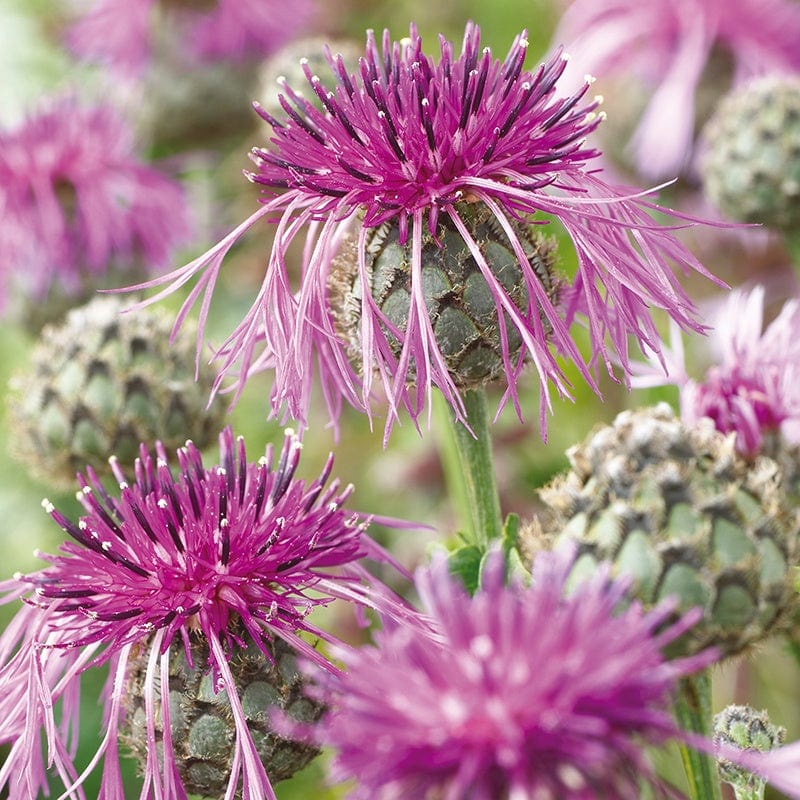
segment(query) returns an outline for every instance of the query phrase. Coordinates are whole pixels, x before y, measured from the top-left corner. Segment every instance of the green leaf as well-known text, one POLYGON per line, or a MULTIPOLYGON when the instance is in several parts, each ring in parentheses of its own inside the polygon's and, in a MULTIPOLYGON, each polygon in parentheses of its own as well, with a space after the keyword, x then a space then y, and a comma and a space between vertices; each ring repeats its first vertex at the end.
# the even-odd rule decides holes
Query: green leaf
POLYGON ((520 524, 520 520, 518 514, 510 513, 506 518, 503 526, 502 537, 503 547, 506 552, 512 548, 516 548, 518 544, 518 539, 520 524))
POLYGON ((449 572, 453 575, 459 577, 469 593, 473 595, 478 588, 484 551, 476 545, 465 545, 458 548, 451 553, 448 559, 449 572))
POLYGON ((517 579, 526 584, 530 582, 530 571, 523 562, 519 548, 519 536, 520 520, 518 515, 512 513, 507 516, 504 524, 502 542, 506 560, 506 574, 509 579, 517 579))

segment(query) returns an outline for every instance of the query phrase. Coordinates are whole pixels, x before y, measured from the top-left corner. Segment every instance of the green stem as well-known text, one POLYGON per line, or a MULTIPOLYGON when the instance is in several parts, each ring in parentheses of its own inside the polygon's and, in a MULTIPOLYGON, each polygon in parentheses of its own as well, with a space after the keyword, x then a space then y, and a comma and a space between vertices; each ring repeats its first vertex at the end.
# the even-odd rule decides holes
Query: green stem
MULTIPOLYGON (((681 680, 679 693, 673 705, 677 719, 683 729, 711 738, 712 734, 711 693, 711 678, 708 670, 681 680)), ((694 800, 721 800, 720 783, 716 763, 713 757, 697 751, 685 744, 680 744, 680 751, 690 788, 690 797, 694 800)))
POLYGON ((787 250, 788 250, 791 261, 796 272, 800 273, 800 232, 796 231, 787 231, 785 234, 785 245, 787 250))
POLYGON ((452 497, 462 501, 456 504, 461 506, 461 523, 470 544, 485 550, 490 542, 502 536, 502 517, 492 458, 486 395, 482 388, 464 391, 463 398, 469 429, 455 419, 452 409, 448 408, 450 435, 444 445, 442 459, 452 497))

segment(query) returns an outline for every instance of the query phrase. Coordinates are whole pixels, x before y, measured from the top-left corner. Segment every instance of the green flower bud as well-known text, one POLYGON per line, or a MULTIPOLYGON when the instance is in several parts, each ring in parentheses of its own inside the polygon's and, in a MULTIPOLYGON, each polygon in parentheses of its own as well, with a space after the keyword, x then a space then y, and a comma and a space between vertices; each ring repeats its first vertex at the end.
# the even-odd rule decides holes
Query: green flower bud
POLYGON ((120 313, 133 302, 129 298, 99 297, 82 307, 70 311, 62 324, 45 328, 30 357, 28 368, 13 378, 10 399, 11 453, 29 466, 33 476, 55 487, 73 487, 75 474, 89 465, 99 472, 105 468, 108 457, 115 454, 123 463, 135 460, 141 442, 161 441, 168 450, 181 446, 189 438, 201 449, 214 442, 224 421, 225 404, 217 397, 208 405, 214 374, 204 363, 195 382, 195 336, 190 325, 181 330, 172 344, 169 340, 173 321, 164 309, 145 308, 127 313, 120 313))
MULTIPOLYGON (((764 709, 759 712, 749 706, 739 705, 730 705, 714 717, 714 742, 733 746, 743 750, 770 751, 782 745, 785 739, 786 732, 785 728, 773 725, 764 709)), ((762 800, 765 780, 733 763, 721 756, 718 760, 719 773, 722 780, 733 786, 737 800, 762 800)))
POLYGON ((800 227, 800 79, 796 76, 770 76, 754 81, 731 93, 721 102, 717 111, 703 131, 704 153, 701 164, 705 190, 712 202, 731 219, 744 222, 757 222, 787 231, 800 227))

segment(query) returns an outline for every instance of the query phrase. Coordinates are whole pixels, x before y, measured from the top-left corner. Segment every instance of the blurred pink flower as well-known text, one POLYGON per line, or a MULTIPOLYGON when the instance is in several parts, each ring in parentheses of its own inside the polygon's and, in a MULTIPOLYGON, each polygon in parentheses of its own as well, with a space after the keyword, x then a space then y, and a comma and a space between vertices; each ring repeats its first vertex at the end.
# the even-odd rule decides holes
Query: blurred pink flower
POLYGON ((652 178, 674 177, 690 162, 695 143, 695 99, 705 69, 716 50, 732 61, 734 85, 751 77, 775 71, 800 71, 800 4, 793 0, 574 0, 568 7, 553 38, 554 45, 567 47, 572 58, 571 73, 576 84, 586 72, 603 78, 616 76, 643 84, 650 98, 631 142, 636 166, 642 174, 652 178))
POLYGON ((568 98, 557 97, 557 85, 566 61, 557 53, 531 73, 523 69, 528 44, 524 32, 516 38, 505 61, 494 59, 488 48, 481 48, 479 27, 471 23, 466 26, 461 55, 441 36, 439 62, 424 53, 416 27, 405 40, 393 42, 386 30, 381 47, 370 32, 357 74, 349 74, 341 57, 329 57, 338 85, 329 92, 305 65, 306 79, 322 106, 318 108, 285 84, 280 120, 261 110, 273 131, 269 146, 252 150, 256 168, 249 178, 270 191, 261 208, 215 247, 186 266, 139 288, 168 284, 154 301, 201 275, 179 315, 178 325, 202 293, 201 330, 224 256, 246 230, 263 218, 279 220, 264 280, 255 303, 215 355, 222 363, 219 380, 234 372, 239 389, 254 370, 275 369, 272 410, 305 423, 316 359, 331 417, 337 419, 343 400, 370 414, 374 377, 390 400, 386 436, 403 407, 417 420, 437 386, 462 420, 464 403, 445 363, 423 295, 421 244, 425 230, 436 236, 439 221, 445 221, 471 254, 488 286, 498 319, 507 319, 523 343, 513 358, 504 331, 503 364, 508 387, 502 403, 511 399, 518 411, 517 381, 525 362, 532 364, 540 379, 540 418, 543 435, 551 383, 561 395, 570 393, 558 356, 573 362, 593 388, 593 377, 569 331, 576 316, 585 319, 591 335, 592 359, 610 364, 609 350, 619 354, 626 371, 629 334, 653 351, 660 346, 650 307, 664 308, 685 330, 703 330, 673 270, 696 271, 711 277, 668 228, 655 223, 650 212, 658 209, 686 224, 684 216, 656 206, 641 191, 606 184, 593 163, 600 154, 586 142, 601 120, 597 100, 585 100, 589 82, 568 98), (367 231, 385 222, 398 226, 400 245, 407 245, 410 305, 404 331, 391 324, 371 296, 366 251, 367 231), (512 225, 514 220, 561 223, 577 252, 578 272, 560 304, 552 298, 524 255, 524 248, 512 225), (350 231, 355 238, 360 312, 360 364, 351 364, 331 311, 329 275, 332 258, 350 231), (462 202, 481 203, 508 239, 527 295, 526 307, 517 307, 477 245, 457 207, 462 202), (293 291, 285 257, 292 241, 303 234, 307 240, 299 290, 293 291))
POLYGON ((187 56, 205 61, 239 61, 247 57, 264 58, 305 28, 314 11, 314 0, 295 0, 289 3, 278 0, 219 0, 194 7, 188 3, 177 3, 166 0, 93 0, 91 9, 73 25, 69 33, 70 44, 76 53, 90 60, 102 62, 126 74, 134 75, 145 67, 152 53, 158 27, 163 25, 164 18, 176 26, 175 46, 183 47, 187 56))
POLYGON ((312 736, 335 749, 331 779, 356 779, 357 786, 348 796, 354 800, 389 800, 424 797, 463 800, 557 798, 561 800, 639 800, 644 785, 655 789, 657 797, 677 797, 658 779, 644 749, 683 736, 669 710, 680 679, 708 665, 715 658, 712 650, 683 659, 666 660, 662 648, 697 621, 696 610, 675 622, 675 604, 668 600, 646 613, 639 604, 625 604, 627 580, 611 580, 605 567, 571 593, 566 588, 574 556, 571 552, 541 552, 536 560, 530 587, 504 584, 503 557, 493 552, 475 597, 468 595, 443 558, 418 574, 417 585, 425 610, 417 625, 389 623, 377 636, 375 645, 340 653, 347 669, 340 676, 321 675, 321 694, 331 709, 312 736))
MULTIPOLYGON (((36 298, 43 298, 55 283, 69 293, 77 292, 86 276, 100 276, 112 269, 123 271, 137 267, 151 272, 169 264, 178 246, 186 241, 188 235, 187 200, 180 185, 140 159, 135 152, 132 135, 126 122, 107 106, 86 106, 72 96, 53 100, 14 129, 0 133, 0 207, 4 229, 0 237, 0 261, 4 268, 3 283, 17 282, 36 298)), ((0 296, 7 294, 7 285, 0 290, 0 296)))
POLYGON ((764 436, 779 431, 787 443, 800 445, 800 301, 793 299, 786 302, 780 313, 767 327, 763 329, 764 286, 758 286, 750 290, 739 289, 732 291, 709 318, 714 329, 707 342, 715 359, 701 382, 688 377, 680 332, 673 328, 672 349, 663 354, 667 375, 654 358, 652 365, 638 365, 632 385, 640 387, 674 384, 680 388, 681 418, 690 424, 703 417, 710 417, 722 433, 735 432, 738 450, 750 456, 761 452, 764 436))

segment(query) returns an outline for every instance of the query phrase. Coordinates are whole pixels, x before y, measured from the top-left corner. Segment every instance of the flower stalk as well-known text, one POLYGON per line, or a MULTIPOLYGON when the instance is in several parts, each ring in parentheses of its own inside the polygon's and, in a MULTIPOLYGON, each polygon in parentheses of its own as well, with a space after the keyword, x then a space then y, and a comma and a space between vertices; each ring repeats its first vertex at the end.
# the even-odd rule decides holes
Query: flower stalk
POLYGON ((466 500, 466 508, 461 509, 461 528, 469 543, 485 550, 491 541, 500 539, 502 535, 502 516, 493 463, 486 394, 484 388, 465 390, 462 394, 467 425, 460 423, 449 404, 447 418, 450 424, 449 440, 456 454, 455 458, 442 458, 450 487, 462 487, 456 494, 466 500))
MULTIPOLYGON (((711 677, 708 669, 691 676, 681 679, 679 692, 674 702, 674 712, 680 726, 684 730, 708 737, 712 734, 711 693, 711 677)), ((682 760, 688 781, 692 800, 721 800, 722 796, 716 762, 712 756, 693 749, 682 741, 679 745, 682 760)))
POLYGON ((798 641, 793 637, 789 637, 786 642, 787 650, 791 657, 793 657, 798 666, 800 667, 800 641, 798 641))

